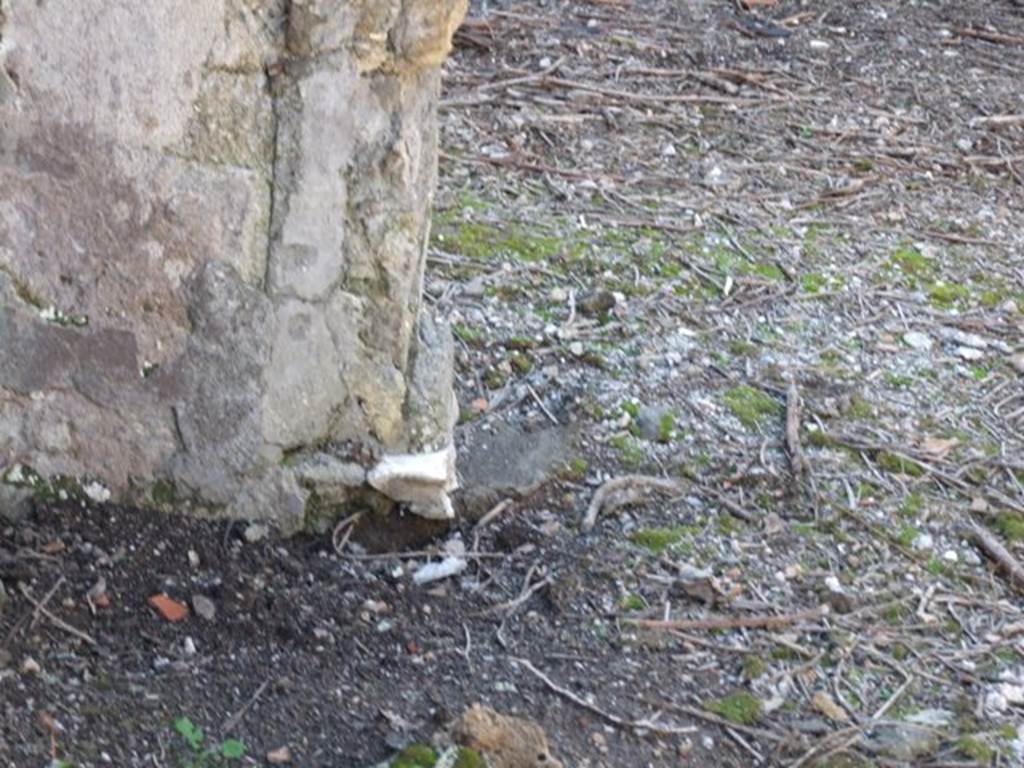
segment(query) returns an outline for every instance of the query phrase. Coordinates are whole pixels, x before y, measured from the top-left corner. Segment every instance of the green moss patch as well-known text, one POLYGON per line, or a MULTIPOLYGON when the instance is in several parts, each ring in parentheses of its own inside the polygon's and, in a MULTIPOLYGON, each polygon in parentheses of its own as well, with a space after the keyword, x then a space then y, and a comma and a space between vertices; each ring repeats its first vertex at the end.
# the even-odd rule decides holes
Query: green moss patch
POLYGON ((617 452, 620 463, 627 469, 636 469, 640 467, 643 462, 645 455, 643 447, 633 437, 626 435, 615 435, 609 441, 609 445, 617 452))
POLYGON ((747 385, 740 385, 727 391, 724 396, 725 405, 733 415, 748 429, 756 428, 767 420, 782 415, 782 406, 770 396, 759 390, 747 385))
POLYGON ((998 515, 993 523, 995 527, 1008 542, 1015 542, 1024 540, 1024 516, 1014 513, 1006 513, 998 515))
POLYGON ((934 306, 941 309, 948 309, 967 301, 970 297, 970 290, 967 286, 956 284, 949 284, 941 282, 936 282, 931 285, 928 291, 930 303, 934 306))
POLYGON ((631 534, 630 539, 633 543, 646 549, 655 554, 660 554, 684 540, 688 532, 685 528, 677 527, 670 528, 647 528, 641 529, 631 534))
POLYGON ((758 722, 763 715, 763 708, 760 700, 748 692, 744 691, 737 691, 725 697, 705 702, 704 708, 734 723, 744 725, 752 725, 758 722))
POLYGON ((894 251, 890 259, 890 264, 905 275, 915 277, 925 277, 934 273, 935 266, 932 260, 926 257, 915 247, 901 246, 894 251))
POLYGON ((924 471, 920 465, 909 459, 885 450, 876 452, 875 461, 879 468, 886 472, 914 477, 919 477, 923 475, 924 471))
POLYGON ((428 745, 422 744, 416 744, 408 746, 404 749, 392 760, 390 768, 434 768, 438 758, 437 753, 433 748, 428 745))

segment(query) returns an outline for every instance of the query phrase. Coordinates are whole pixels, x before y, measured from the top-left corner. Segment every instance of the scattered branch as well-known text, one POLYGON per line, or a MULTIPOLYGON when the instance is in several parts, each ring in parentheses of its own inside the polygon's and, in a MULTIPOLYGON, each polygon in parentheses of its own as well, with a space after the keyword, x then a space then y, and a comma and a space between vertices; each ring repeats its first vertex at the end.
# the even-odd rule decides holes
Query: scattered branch
POLYGON ((720 616, 703 619, 679 620, 624 619, 629 623, 645 628, 659 630, 677 630, 681 631, 731 629, 771 629, 785 627, 807 621, 813 621, 828 615, 830 609, 825 604, 812 610, 776 615, 730 616, 720 616))
POLYGON ((645 730, 667 735, 681 735, 694 733, 700 730, 694 726, 675 726, 663 724, 657 721, 657 714, 651 719, 632 720, 621 718, 598 707, 586 701, 572 692, 559 686, 527 659, 511 657, 510 661, 521 666, 539 679, 552 691, 582 708, 621 728, 633 730, 645 730))
POLYGON ((611 479, 602 485, 595 493, 581 523, 581 530, 586 533, 592 530, 601 512, 606 509, 610 511, 636 501, 649 491, 669 495, 679 495, 685 491, 682 482, 672 479, 638 475, 627 475, 611 479))
POLYGON ((1018 589, 1024 591, 1024 567, 993 534, 981 526, 973 522, 969 522, 966 527, 970 536, 983 551, 988 556, 1004 569, 1009 576, 1012 584, 1018 589))

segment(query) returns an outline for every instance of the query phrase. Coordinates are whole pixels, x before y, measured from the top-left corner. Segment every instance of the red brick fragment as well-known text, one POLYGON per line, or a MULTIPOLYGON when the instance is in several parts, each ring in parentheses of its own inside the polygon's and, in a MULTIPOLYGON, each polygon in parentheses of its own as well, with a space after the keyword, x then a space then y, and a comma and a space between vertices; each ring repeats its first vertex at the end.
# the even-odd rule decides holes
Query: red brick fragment
POLYGON ((169 622, 179 622, 185 620, 189 615, 189 610, 186 605, 171 598, 165 594, 160 593, 152 596, 148 599, 149 605, 154 608, 161 617, 169 622))

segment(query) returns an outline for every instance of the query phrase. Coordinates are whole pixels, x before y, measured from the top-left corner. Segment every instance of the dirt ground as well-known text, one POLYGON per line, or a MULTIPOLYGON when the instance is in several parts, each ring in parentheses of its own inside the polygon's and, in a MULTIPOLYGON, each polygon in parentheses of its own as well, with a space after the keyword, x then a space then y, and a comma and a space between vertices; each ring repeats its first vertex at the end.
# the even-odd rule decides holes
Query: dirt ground
POLYGON ((538 722, 565 766, 1012 766, 1024 761, 1024 569, 1014 578, 1024 547, 1024 7, 1014 2, 783 2, 751 11, 726 0, 499 1, 475 5, 447 68, 441 139, 443 155, 426 295, 457 332, 463 475, 471 478, 457 526, 408 544, 414 551, 374 554, 361 531, 336 549, 329 536, 282 540, 241 523, 186 520, 141 511, 57 503, 0 530, 0 766, 219 766, 195 761, 173 723, 185 717, 205 731, 208 747, 237 738, 247 755, 233 764, 264 765, 287 749, 291 765, 367 768, 410 744, 429 742, 475 701, 538 722), (411 574, 449 555, 468 564, 453 578, 417 586, 411 574), (159 592, 193 608, 181 623, 162 619, 146 600, 159 592), (488 488, 488 478, 532 457, 539 466, 488 488), (495 445, 510 431, 526 459, 495 445))

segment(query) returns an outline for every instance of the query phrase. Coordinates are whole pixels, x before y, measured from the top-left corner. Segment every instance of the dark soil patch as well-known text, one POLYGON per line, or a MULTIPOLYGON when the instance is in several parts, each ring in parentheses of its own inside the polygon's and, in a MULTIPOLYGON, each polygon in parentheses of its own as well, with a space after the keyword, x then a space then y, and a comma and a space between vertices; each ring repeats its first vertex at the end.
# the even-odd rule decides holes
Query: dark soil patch
POLYGON ((635 765, 675 753, 677 744, 606 731, 601 720, 556 698, 509 658, 527 657, 562 684, 614 710, 651 709, 635 702, 640 698, 669 699, 692 687, 690 673, 668 653, 623 654, 621 639, 605 620, 599 595, 621 570, 612 559, 594 557, 576 537, 544 535, 537 514, 512 509, 484 540, 512 543, 520 549, 477 561, 462 579, 418 588, 411 581, 399 557, 360 561, 337 557, 326 539, 244 541, 241 524, 181 519, 131 509, 41 507, 32 518, 3 531, 0 541, 0 570, 11 594, 0 618, 2 711, 0 725, 0 765, 44 765, 52 750, 47 718, 54 721, 57 755, 79 766, 186 765, 181 739, 171 730, 174 719, 186 716, 205 730, 211 741, 229 737, 241 740, 260 765, 266 752, 288 745, 297 766, 370 766, 405 744, 425 740, 474 701, 539 720, 553 736, 556 753, 571 765, 594 751, 593 734, 606 740, 606 765, 635 765), (167 623, 146 603, 149 596, 161 592, 188 604, 196 594, 208 597, 217 607, 212 622, 193 614, 183 623, 167 623), (480 615, 497 604, 516 597, 531 566, 537 579, 550 574, 552 583, 517 610, 480 615), (45 606, 54 616, 94 638, 95 646, 35 615, 33 606, 16 589, 21 583, 37 601, 59 584, 45 606), (86 594, 102 577, 111 605, 91 613, 86 594), (622 690, 617 681, 642 660, 645 678, 622 690), (30 657, 41 667, 37 675, 22 669, 30 657), (189 549, 198 554, 198 568, 189 564, 189 549))

